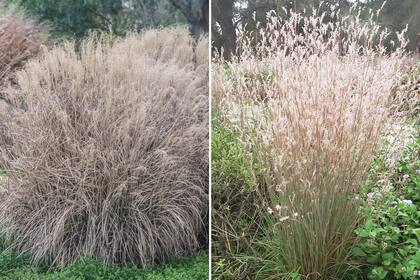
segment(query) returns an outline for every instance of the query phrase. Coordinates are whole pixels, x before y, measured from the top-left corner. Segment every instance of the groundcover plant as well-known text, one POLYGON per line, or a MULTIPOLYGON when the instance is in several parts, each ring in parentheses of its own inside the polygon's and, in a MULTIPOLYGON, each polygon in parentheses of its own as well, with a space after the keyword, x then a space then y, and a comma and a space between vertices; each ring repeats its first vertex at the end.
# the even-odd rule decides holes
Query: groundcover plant
POLYGON ((355 232, 363 217, 360 208, 362 202, 358 195, 367 176, 383 127, 395 106, 394 86, 401 80, 403 63, 406 58, 404 32, 395 34, 397 41, 387 40, 391 33, 374 22, 375 13, 370 20, 361 20, 357 8, 344 17, 333 7, 327 16, 314 10, 312 16, 289 12, 287 19, 277 17, 274 13, 269 13, 265 25, 256 24, 257 30, 238 29, 237 54, 229 61, 216 57, 213 66, 213 109, 215 113, 215 137, 212 141, 213 149, 220 149, 220 142, 226 143, 226 160, 213 158, 213 176, 218 179, 213 188, 215 194, 213 224, 214 255, 213 260, 213 272, 218 278, 281 279, 350 279, 357 276, 358 263, 350 255, 357 240, 355 232), (240 198, 232 198, 225 188, 239 185, 241 199, 253 197, 253 202, 243 205, 240 198), (230 151, 239 156, 241 165, 228 165, 233 158, 230 151), (234 171, 230 177, 225 175, 227 170, 234 171), (234 212, 235 218, 229 217, 234 212))
POLYGON ((34 263, 47 262, 53 265, 64 265, 88 256, 110 263, 149 265, 194 252, 201 246, 199 237, 205 230, 208 202, 208 89, 207 40, 203 38, 194 44, 187 30, 183 28, 169 28, 128 35, 124 38, 113 40, 104 35, 92 34, 78 43, 68 42, 45 51, 40 57, 30 61, 16 76, 16 82, 4 90, 7 97, 16 108, 21 108, 5 125, 10 138, 9 144, 0 146, 1 163, 7 176, 3 179, 0 203, 0 231, 6 245, 16 251, 29 253, 34 263))

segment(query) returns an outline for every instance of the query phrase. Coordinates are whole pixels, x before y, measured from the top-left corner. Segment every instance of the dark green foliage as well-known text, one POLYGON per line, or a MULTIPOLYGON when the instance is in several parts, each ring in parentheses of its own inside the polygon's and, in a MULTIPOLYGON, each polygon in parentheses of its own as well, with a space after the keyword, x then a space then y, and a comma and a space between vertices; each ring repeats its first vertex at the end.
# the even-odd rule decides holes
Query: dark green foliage
POLYGON ((86 34, 87 31, 92 29, 104 31, 111 31, 116 34, 120 34, 124 32, 127 25, 127 21, 122 14, 122 0, 106 0, 102 1, 92 0, 76 0, 72 1, 60 0, 8 0, 8 2, 23 7, 27 13, 36 17, 40 20, 48 22, 52 28, 52 32, 56 35, 70 35, 80 37, 86 34))
POLYGON ((181 13, 167 0, 152 1, 146 0, 138 0, 129 2, 120 0, 75 0, 71 1, 63 0, 7 0, 7 3, 16 5, 23 8, 27 13, 51 25, 51 32, 58 37, 65 36, 71 36, 82 37, 90 30, 109 32, 116 35, 123 35, 130 31, 151 27, 164 26, 177 23, 185 23, 185 20, 181 13))
POLYGON ((408 37, 410 41, 408 47, 411 50, 415 50, 417 42, 417 34, 420 33, 420 1, 416 0, 367 0, 363 5, 371 9, 377 10, 385 3, 382 13, 380 15, 379 20, 381 24, 391 30, 400 31, 404 29, 408 25, 407 37, 408 37))
POLYGON ((91 280, 133 279, 150 280, 178 279, 187 280, 195 280, 208 279, 208 254, 203 252, 195 256, 176 260, 170 263, 142 270, 133 265, 129 265, 123 267, 115 265, 111 266, 107 266, 98 261, 87 259, 83 261, 74 263, 62 269, 49 270, 44 267, 34 267, 30 266, 28 257, 24 256, 19 256, 11 252, 6 251, 0 254, 0 280, 10 279, 31 280, 39 279, 48 280, 74 280, 78 279, 91 280))
POLYGON ((134 26, 138 29, 160 26, 165 26, 182 23, 185 24, 186 20, 180 11, 172 4, 170 0, 135 0, 129 2, 133 5, 126 9, 126 14, 130 21, 130 25, 134 26))
POLYGON ((355 258, 361 263, 366 265, 365 269, 368 279, 378 280, 383 279, 419 279, 420 271, 420 174, 419 176, 420 164, 419 156, 420 150, 420 139, 409 148, 402 160, 398 162, 391 179, 392 184, 395 190, 383 194, 381 198, 365 209, 367 213, 367 218, 365 222, 356 232, 360 239, 358 246, 352 252, 355 258))

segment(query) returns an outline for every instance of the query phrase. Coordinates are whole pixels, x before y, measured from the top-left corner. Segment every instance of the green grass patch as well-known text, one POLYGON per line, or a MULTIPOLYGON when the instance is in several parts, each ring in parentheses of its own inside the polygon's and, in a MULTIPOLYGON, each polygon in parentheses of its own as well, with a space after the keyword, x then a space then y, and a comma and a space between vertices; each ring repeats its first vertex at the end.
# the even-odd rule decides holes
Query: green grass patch
POLYGON ((98 261, 87 258, 82 261, 76 262, 63 268, 50 269, 40 266, 35 267, 31 266, 29 257, 25 256, 19 256, 15 253, 8 251, 4 251, 0 256, 0 280, 10 279, 31 280, 43 279, 41 280, 98 280, 102 279, 110 280, 114 279, 163 280, 171 279, 194 280, 208 279, 208 252, 202 252, 194 256, 177 259, 169 263, 144 269, 141 269, 134 265, 123 266, 113 265, 106 265, 98 261))

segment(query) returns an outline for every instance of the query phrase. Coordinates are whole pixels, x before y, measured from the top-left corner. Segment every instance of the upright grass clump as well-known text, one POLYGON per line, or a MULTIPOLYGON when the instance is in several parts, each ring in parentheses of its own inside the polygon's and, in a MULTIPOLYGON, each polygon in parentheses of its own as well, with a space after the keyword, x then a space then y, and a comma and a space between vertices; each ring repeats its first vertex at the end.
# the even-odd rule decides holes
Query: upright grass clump
POLYGON ((392 100, 392 88, 399 81, 401 68, 405 56, 403 50, 406 43, 401 32, 395 50, 386 50, 384 43, 389 34, 372 21, 364 22, 357 16, 341 16, 339 11, 331 10, 330 21, 315 11, 312 15, 306 16, 291 12, 286 20, 278 18, 274 13, 268 13, 266 25, 253 32, 238 30, 238 57, 231 62, 217 61, 214 69, 215 106, 227 125, 240 132, 250 154, 255 155, 263 167, 259 172, 260 193, 265 199, 271 227, 267 234, 268 240, 264 246, 267 253, 262 259, 262 266, 258 273, 265 279, 275 279, 291 277, 296 273, 306 279, 346 279, 346 273, 357 265, 348 260, 354 240, 354 232, 361 218, 359 211, 358 189, 365 179, 383 125, 387 118, 392 100))
POLYGON ((37 55, 40 51, 42 42, 45 40, 45 27, 37 24, 17 12, 12 11, 5 9, 0 3, 0 146, 8 141, 7 133, 5 129, 4 123, 9 117, 12 109, 9 102, 2 88, 15 81, 14 75, 16 71, 23 67, 26 62, 37 55))
MULTIPOLYGON (((63 265, 86 256, 103 260, 108 263, 124 263, 133 262, 145 266, 194 252, 200 245, 198 240, 207 212, 207 191, 208 103, 205 65, 194 67, 190 61, 182 65, 150 56, 148 48, 140 49, 147 37, 133 34, 112 44, 93 35, 83 41, 76 52, 74 43, 69 42, 48 51, 39 59, 29 62, 25 68, 17 74, 17 85, 7 89, 7 94, 24 108, 8 126, 12 140, 10 145, 0 148, 1 152, 9 154, 3 163, 9 176, 0 201, 0 231, 13 249, 31 253, 34 262, 49 261, 54 265, 63 265)), ((188 31, 168 29, 165 35, 175 37, 188 31)), ((193 46, 187 41, 183 46, 188 51, 193 46)))

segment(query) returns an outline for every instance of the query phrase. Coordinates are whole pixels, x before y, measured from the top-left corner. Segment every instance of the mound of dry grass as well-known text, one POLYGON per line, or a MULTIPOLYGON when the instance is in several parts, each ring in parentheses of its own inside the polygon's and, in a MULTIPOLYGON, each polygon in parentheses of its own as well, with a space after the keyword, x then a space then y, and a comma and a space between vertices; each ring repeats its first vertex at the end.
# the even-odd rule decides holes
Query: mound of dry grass
POLYGON ((11 111, 10 103, 1 88, 15 82, 15 72, 23 67, 28 60, 39 54, 41 45, 45 38, 45 27, 39 25, 18 13, 10 11, 5 11, 0 14, 0 146, 11 140, 7 136, 4 122, 10 117, 11 111))
POLYGON ((39 26, 31 20, 15 12, 6 11, 0 15, 0 84, 3 85, 9 82, 13 82, 13 73, 22 67, 27 60, 35 56, 39 53, 41 45, 45 37, 44 27, 39 26))
MULTIPOLYGON (((8 89, 7 94, 14 97, 13 102, 22 104, 25 110, 16 116, 15 121, 7 124, 12 140, 9 146, 0 148, 9 157, 4 163, 8 177, 8 185, 0 203, 0 229, 13 248, 32 253, 35 262, 49 260, 56 265, 62 265, 85 256, 102 259, 109 263, 121 263, 134 262, 144 266, 193 252, 199 245, 198 238, 207 211, 208 123, 207 65, 193 66, 192 58, 174 63, 169 57, 152 56, 156 46, 167 48, 180 36, 186 38, 187 30, 169 29, 139 35, 133 34, 112 45, 94 36, 83 41, 77 53, 73 42, 48 51, 38 60, 29 62, 26 68, 17 74, 17 85, 8 89), (168 43, 149 42, 161 32, 165 32, 168 43)), ((185 40, 172 48, 184 48, 186 53, 192 54, 192 44, 185 40)))

